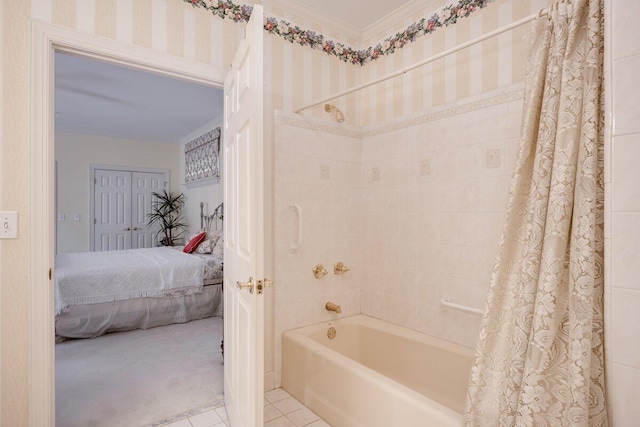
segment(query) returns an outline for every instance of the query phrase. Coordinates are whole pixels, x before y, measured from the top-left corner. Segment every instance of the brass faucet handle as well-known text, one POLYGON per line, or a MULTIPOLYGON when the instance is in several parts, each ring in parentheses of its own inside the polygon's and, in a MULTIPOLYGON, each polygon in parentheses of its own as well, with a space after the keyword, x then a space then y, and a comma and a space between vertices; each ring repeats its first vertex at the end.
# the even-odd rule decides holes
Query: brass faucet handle
POLYGON ((345 266, 343 262, 338 262, 334 264, 334 274, 337 275, 341 275, 351 270, 349 268, 345 266))
POLYGON ((316 265, 312 270, 314 277, 318 279, 328 274, 328 272, 320 263, 316 265))

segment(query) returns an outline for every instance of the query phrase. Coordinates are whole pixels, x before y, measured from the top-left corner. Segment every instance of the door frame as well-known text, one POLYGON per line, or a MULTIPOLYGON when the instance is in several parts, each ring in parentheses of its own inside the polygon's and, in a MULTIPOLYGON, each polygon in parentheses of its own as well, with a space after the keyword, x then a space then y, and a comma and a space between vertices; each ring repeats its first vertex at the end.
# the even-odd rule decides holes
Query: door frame
POLYGON ((30 138, 29 239, 29 356, 28 411, 30 427, 55 427, 55 362, 53 284, 50 275, 54 266, 55 243, 54 90, 54 55, 56 51, 68 52, 185 80, 222 88, 226 72, 223 68, 194 61, 190 59, 173 56, 148 49, 42 22, 31 20, 30 57, 29 79, 30 85, 29 103, 30 107, 30 138))
POLYGON ((93 181, 95 178, 95 170, 101 170, 125 171, 132 172, 141 172, 160 173, 164 174, 164 189, 169 190, 170 188, 170 170, 165 168, 154 168, 130 166, 117 166, 98 164, 90 164, 89 167, 89 224, 90 228, 89 233, 89 251, 91 252, 95 251, 94 245, 95 243, 95 186, 93 181))

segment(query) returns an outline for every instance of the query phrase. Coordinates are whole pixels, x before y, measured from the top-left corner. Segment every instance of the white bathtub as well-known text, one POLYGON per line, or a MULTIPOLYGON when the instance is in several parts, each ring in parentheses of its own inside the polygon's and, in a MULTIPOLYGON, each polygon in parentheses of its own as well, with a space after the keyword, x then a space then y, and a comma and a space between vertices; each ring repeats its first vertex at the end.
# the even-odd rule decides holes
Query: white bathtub
POLYGON ((358 315, 289 331, 283 333, 282 362, 282 384, 283 388, 334 427, 384 427, 397 426, 436 427, 461 426, 464 401, 472 362, 473 350, 363 315, 358 315), (329 326, 336 329, 335 339, 328 339, 327 333, 329 326))

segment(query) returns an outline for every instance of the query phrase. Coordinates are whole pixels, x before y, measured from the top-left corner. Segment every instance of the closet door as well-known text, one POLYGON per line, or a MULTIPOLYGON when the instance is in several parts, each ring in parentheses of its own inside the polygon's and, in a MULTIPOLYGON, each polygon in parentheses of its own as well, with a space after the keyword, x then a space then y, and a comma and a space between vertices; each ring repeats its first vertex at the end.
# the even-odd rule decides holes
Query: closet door
POLYGON ((94 223, 94 251, 122 250, 131 248, 131 172, 127 171, 101 170, 95 170, 94 179, 94 212, 95 218, 94 223))
POLYGON ((156 235, 160 228, 158 224, 155 224, 151 227, 147 228, 147 214, 151 212, 152 204, 155 198, 152 193, 161 192, 164 188, 164 174, 151 172, 132 172, 132 192, 131 196, 132 204, 131 229, 132 228, 131 248, 147 248, 157 246, 157 237, 156 235))

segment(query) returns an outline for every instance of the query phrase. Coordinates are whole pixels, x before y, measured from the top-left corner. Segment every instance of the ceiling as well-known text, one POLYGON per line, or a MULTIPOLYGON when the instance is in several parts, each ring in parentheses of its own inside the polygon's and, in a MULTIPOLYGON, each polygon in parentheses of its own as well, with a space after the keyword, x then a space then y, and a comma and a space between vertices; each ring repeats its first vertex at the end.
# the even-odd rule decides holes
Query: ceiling
MULTIPOLYGON (((55 61, 55 125, 57 131, 94 134, 132 140, 171 143, 178 143, 194 131, 223 116, 222 90, 94 59, 57 51, 55 61)), ((388 0, 382 1, 360 0, 278 0, 284 4, 301 6, 307 10, 311 10, 331 20, 338 21, 359 32, 402 6, 420 0, 388 0)))
POLYGON ((72 54, 57 52, 55 59, 55 121, 56 131, 93 134, 140 141, 179 143, 181 139, 223 115, 223 94, 221 89, 155 74, 72 54))

